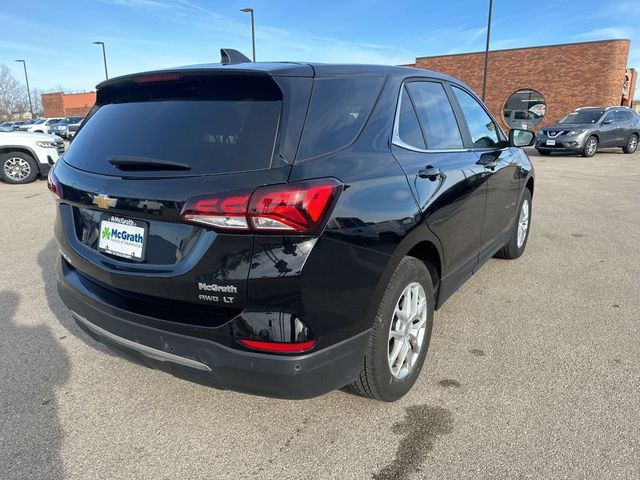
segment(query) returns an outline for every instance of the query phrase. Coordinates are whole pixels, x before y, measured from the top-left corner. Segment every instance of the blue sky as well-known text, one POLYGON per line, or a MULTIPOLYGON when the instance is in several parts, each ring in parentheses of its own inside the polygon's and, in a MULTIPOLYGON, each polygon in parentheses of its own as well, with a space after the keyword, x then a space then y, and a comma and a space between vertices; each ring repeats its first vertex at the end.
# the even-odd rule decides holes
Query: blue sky
MULTIPOLYGON (((196 63, 219 62, 219 47, 235 48, 251 55, 250 16, 238 10, 247 6, 255 7, 257 60, 287 60, 400 64, 413 62, 416 56, 483 50, 488 0, 225 0, 36 0, 0 0, 0 63, 8 64, 18 79, 23 80, 22 67, 13 60, 21 57, 27 60, 32 87, 47 89, 59 86, 78 91, 91 90, 104 76, 100 48, 90 42, 97 40, 106 41, 110 76, 158 68, 196 63)), ((629 66, 640 67, 640 0, 494 0, 494 20, 492 30, 492 49, 615 38, 632 39, 629 66)))

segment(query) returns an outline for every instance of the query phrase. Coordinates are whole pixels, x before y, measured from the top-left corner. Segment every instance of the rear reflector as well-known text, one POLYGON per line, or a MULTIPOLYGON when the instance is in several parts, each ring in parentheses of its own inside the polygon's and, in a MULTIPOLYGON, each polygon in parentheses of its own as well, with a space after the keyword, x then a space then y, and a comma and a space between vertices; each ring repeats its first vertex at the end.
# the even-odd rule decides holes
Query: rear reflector
POLYGON ((47 179, 47 186, 50 191, 55 195, 57 199, 62 199, 62 193, 61 186, 57 177, 54 173, 53 167, 49 172, 47 179))
POLYGON ((302 342, 291 343, 277 342, 262 341, 246 339, 238 339, 239 343, 246 347, 256 350, 280 353, 299 353, 307 351, 311 349, 315 346, 315 341, 311 340, 302 342))
POLYGON ((201 224, 224 230, 250 230, 259 232, 292 233, 313 233, 319 231, 342 188, 342 184, 334 179, 321 179, 295 183, 260 187, 251 193, 232 193, 225 195, 193 199, 186 202, 180 217, 185 221, 201 224))

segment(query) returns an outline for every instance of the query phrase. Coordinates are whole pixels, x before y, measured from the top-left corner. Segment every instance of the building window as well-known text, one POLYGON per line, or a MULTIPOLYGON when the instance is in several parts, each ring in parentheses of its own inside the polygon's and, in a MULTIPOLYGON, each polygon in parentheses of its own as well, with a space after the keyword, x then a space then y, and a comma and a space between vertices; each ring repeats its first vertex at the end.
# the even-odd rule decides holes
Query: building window
POLYGON ((541 122, 545 114, 546 107, 546 103, 543 96, 539 92, 529 89, 521 89, 512 94, 505 103, 503 111, 504 118, 507 124, 511 128, 525 129, 527 130, 531 129, 541 122))

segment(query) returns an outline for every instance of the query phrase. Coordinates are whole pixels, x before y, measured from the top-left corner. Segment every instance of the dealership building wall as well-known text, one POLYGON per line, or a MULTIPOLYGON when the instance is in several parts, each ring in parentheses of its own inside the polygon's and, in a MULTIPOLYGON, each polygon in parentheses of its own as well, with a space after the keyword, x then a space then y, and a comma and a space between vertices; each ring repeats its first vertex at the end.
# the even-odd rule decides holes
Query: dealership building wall
MULTIPOLYGON (((608 40, 590 42, 490 51, 489 56, 487 85, 485 102, 504 128, 509 128, 502 113, 508 98, 515 92, 521 90, 532 90, 539 93, 545 100, 545 116, 535 125, 535 129, 554 122, 567 112, 582 106, 595 106, 632 105, 637 72, 627 66, 630 44, 630 40, 608 40)), ((458 78, 467 84, 480 96, 482 91, 484 52, 457 54, 416 58, 415 67, 436 71, 458 78)))
POLYGON ((85 116, 96 102, 96 93, 94 92, 67 94, 60 92, 42 94, 43 117, 51 117, 85 116))

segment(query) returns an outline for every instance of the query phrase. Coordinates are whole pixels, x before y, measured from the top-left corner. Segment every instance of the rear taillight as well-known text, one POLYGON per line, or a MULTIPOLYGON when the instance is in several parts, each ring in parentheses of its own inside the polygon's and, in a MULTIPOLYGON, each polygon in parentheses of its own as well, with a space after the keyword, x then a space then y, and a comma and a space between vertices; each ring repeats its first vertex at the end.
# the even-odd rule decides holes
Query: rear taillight
POLYGON ((217 197, 194 199, 187 202, 181 214, 181 218, 186 221, 198 223, 213 227, 224 229, 245 230, 249 230, 249 225, 247 217, 247 212, 250 194, 241 194, 221 197, 217 197))
POLYGON ((238 339, 239 343, 248 348, 255 350, 277 353, 300 353, 305 352, 311 349, 315 346, 315 341, 311 340, 302 342, 279 342, 265 341, 246 339, 238 339))
POLYGON ((52 168, 49 172, 47 179, 47 186, 50 191, 56 196, 56 199, 62 199, 62 191, 60 183, 52 168))
POLYGON ((185 221, 210 226, 214 228, 228 230, 288 233, 312 233, 320 230, 343 185, 335 179, 321 179, 288 184, 260 187, 251 193, 232 193, 219 196, 191 199, 185 205, 180 217, 185 221))

